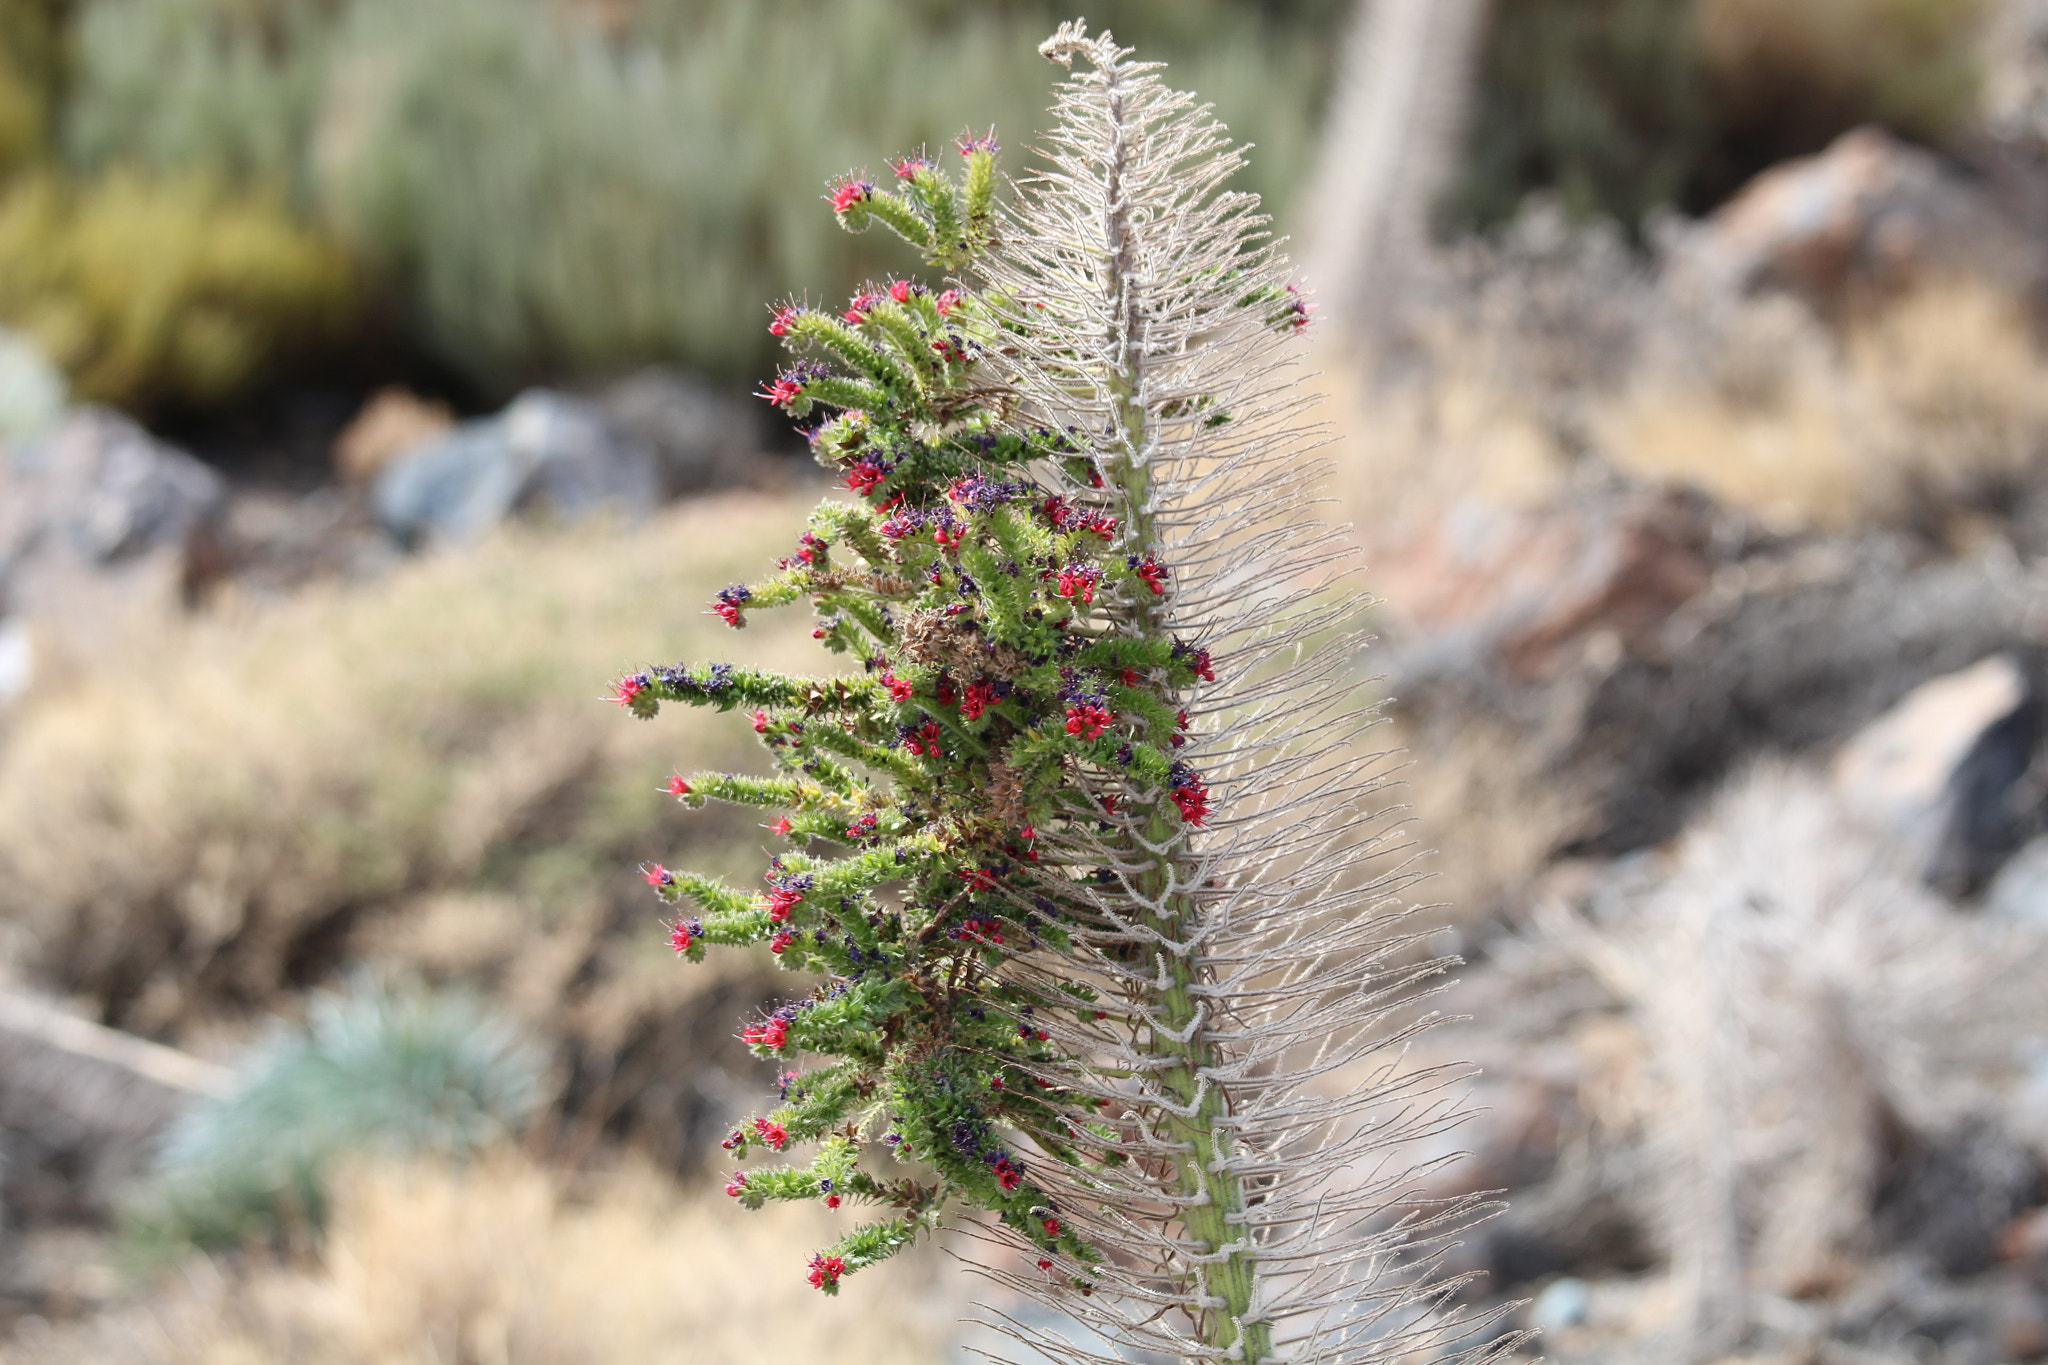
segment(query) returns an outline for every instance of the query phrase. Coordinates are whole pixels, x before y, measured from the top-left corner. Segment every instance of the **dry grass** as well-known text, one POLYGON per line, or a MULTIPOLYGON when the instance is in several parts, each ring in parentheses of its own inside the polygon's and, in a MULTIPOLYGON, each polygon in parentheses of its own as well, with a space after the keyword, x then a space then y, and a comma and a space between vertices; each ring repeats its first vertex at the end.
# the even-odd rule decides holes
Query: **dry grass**
POLYGON ((827 1299, 805 1284, 804 1259, 839 1230, 848 1214, 784 1206, 747 1214, 710 1191, 688 1196, 651 1170, 636 1169, 570 1182, 516 1155, 502 1154, 467 1168, 434 1164, 358 1170, 340 1182, 332 1231, 318 1264, 301 1267, 197 1261, 147 1299, 29 1347, 11 1346, 5 1358, 21 1365, 467 1365, 697 1365, 754 1360, 904 1365, 936 1360, 964 1285, 927 1253, 906 1256, 851 1279, 839 1299, 827 1299))
POLYGON ((479 986, 545 1036, 570 1039, 568 1086, 603 1119, 629 1103, 671 1127, 684 1121, 695 1064, 766 987, 756 966, 681 969, 670 960, 635 865, 648 857, 719 868, 762 837, 742 816, 685 810, 655 790, 670 770, 754 764, 756 748, 743 720, 676 711, 642 725, 604 703, 608 680, 642 663, 725 657, 811 669, 818 661, 801 612, 773 614, 736 636, 703 611, 715 588, 755 574, 802 522, 792 500, 734 497, 691 504, 640 527, 514 532, 476 551, 409 562, 382 583, 318 588, 279 606, 225 604, 30 697, 0 757, 0 920, 14 957, 47 983, 88 998, 110 1022, 191 1043, 271 1007, 358 957, 479 986))
POLYGON ((1599 415, 1603 445, 1630 472, 1692 483, 1724 501, 1786 524, 1838 529, 1873 520, 1901 523, 1994 502, 2048 459, 2048 360, 2035 344, 2022 308, 1975 283, 1929 285, 1834 341, 1803 320, 1789 300, 1763 300, 1735 311, 1705 362, 1645 368, 1599 415))

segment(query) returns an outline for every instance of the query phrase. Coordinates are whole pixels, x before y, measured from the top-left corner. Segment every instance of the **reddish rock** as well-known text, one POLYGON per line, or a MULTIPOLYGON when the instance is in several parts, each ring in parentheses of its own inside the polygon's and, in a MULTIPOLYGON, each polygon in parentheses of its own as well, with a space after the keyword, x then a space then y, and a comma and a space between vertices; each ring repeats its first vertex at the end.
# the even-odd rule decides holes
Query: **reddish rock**
POLYGON ((1788 161, 1760 175, 1693 235, 1681 250, 1683 262, 1737 288, 1778 287, 1796 293, 1829 317, 1901 293, 1932 278, 1964 273, 2006 289, 2029 288, 2039 275, 2039 253, 1975 185, 1931 154, 1869 127, 1846 133, 1820 155, 1788 161))
POLYGON ((1543 510, 1517 510, 1470 502, 1458 505, 1414 540, 1374 559, 1374 584, 1389 607, 1397 642, 1434 651, 1471 651, 1483 667, 1496 668, 1517 681, 1543 680, 1586 651, 1613 656, 1646 638, 1710 581, 1711 510, 1702 500, 1667 489, 1599 489, 1543 510))

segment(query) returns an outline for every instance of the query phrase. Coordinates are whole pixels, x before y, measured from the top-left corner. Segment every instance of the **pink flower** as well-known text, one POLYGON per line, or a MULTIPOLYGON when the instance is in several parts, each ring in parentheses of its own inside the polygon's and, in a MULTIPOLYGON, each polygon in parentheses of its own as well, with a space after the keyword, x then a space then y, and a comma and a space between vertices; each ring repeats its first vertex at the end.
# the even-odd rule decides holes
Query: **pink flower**
POLYGON ((752 727, 756 733, 764 733, 770 728, 770 719, 764 709, 757 708, 751 717, 752 727))
POLYGON ((689 926, 681 920, 671 926, 670 943, 673 950, 679 954, 687 951, 694 940, 689 926))
POLYGON ((770 832, 778 836, 787 836, 793 827, 787 816, 778 816, 776 820, 765 826, 770 832))
POLYGON ((666 793, 677 796, 682 796, 690 793, 691 789, 687 781, 681 775, 672 775, 665 787, 666 793))
POLYGON ((898 303, 906 303, 914 294, 923 292, 920 288, 907 280, 895 280, 890 282, 888 290, 889 298, 898 303))
POLYGON ((881 296, 866 292, 862 292, 851 300, 847 309, 842 316, 848 324, 859 325, 865 321, 868 313, 875 305, 883 301, 881 296))
POLYGON ((777 377, 775 381, 756 395, 776 405, 786 407, 802 394, 801 383, 785 374, 777 377))
POLYGON ((725 1186, 725 1192, 728 1196, 739 1197, 744 1193, 747 1182, 746 1175, 743 1171, 734 1173, 725 1186))
POLYGON ((915 156, 907 155, 889 163, 892 171, 899 179, 912 179, 919 170, 932 167, 933 163, 921 155, 915 156))
POLYGON ((614 683, 612 701, 621 706, 630 708, 638 694, 646 688, 647 680, 645 674, 635 674, 623 678, 614 683))
POLYGON ((674 874, 661 865, 657 863, 642 865, 641 872, 644 880, 650 885, 658 889, 670 886, 676 882, 674 874))
POLYGON ((765 1046, 773 1050, 779 1050, 785 1045, 788 1025, 785 1020, 772 1016, 762 1022, 748 1026, 742 1033, 742 1039, 746 1044, 765 1046))
POLYGON ((992 127, 986 135, 977 136, 970 130, 962 134, 956 141, 956 146, 963 157, 970 157, 978 153, 993 154, 999 150, 999 145, 992 127))
POLYGON ((769 330, 772 336, 781 337, 786 335, 802 315, 803 310, 794 304, 785 304, 776 308, 771 319, 769 330))
POLYGON ((844 214, 857 204, 864 202, 872 196, 875 186, 863 179, 847 177, 833 184, 827 197, 835 214, 844 214))
POLYGON ((934 301, 934 307, 940 316, 945 316, 958 306, 961 301, 961 296, 958 290, 948 289, 938 295, 934 301))

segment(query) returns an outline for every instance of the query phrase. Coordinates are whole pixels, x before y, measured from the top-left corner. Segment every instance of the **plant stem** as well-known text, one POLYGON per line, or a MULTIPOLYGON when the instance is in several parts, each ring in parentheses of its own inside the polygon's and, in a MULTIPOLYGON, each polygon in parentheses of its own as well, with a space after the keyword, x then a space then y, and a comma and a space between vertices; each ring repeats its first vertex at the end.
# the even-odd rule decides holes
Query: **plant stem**
MULTIPOLYGON (((1154 1035, 1148 1046, 1173 1062, 1158 1077, 1180 1111, 1166 1115, 1166 1129, 1181 1150, 1174 1157, 1176 1192, 1190 1200, 1178 1216, 1201 1254, 1213 1254, 1241 1237, 1245 1194, 1241 1178, 1232 1170, 1216 1124, 1231 1110, 1224 1087, 1202 1078, 1215 1064, 1214 1045, 1193 988, 1208 977, 1201 952, 1166 955, 1167 990, 1159 1010, 1167 1027, 1186 1041, 1154 1035)), ((1119 450, 1110 462, 1110 478, 1125 498, 1130 551, 1142 555, 1157 548, 1152 509, 1148 417, 1141 398, 1145 365, 1145 314, 1134 267, 1135 244, 1123 194, 1131 154, 1119 68, 1103 67, 1107 108, 1116 133, 1105 181, 1104 290, 1116 304, 1106 348, 1113 357, 1111 384, 1116 397, 1119 450)), ((1248 1244, 1200 1272, 1204 1304, 1194 1326, 1205 1344, 1227 1350, 1235 1345, 1248 1365, 1273 1357, 1270 1323, 1252 1320, 1257 1269, 1248 1244)), ((1150 926, 1174 943, 1185 942, 1200 912, 1194 896, 1169 890, 1190 885, 1190 870, 1174 842, 1184 826, 1164 799, 1150 813, 1145 842, 1168 848, 1138 880, 1145 902, 1157 908, 1150 926)), ((1152 597, 1135 605, 1136 624, 1145 636, 1156 637, 1169 631, 1164 597, 1152 597)))

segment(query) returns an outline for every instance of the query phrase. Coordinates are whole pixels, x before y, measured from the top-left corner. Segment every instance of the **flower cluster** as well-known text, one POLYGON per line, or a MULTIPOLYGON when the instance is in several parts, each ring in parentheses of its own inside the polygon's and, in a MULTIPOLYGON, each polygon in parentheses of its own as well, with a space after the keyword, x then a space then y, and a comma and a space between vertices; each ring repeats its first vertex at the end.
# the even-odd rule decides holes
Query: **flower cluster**
MULTIPOLYGON (((1100 1256, 1064 1222, 1005 1132, 1025 1135, 1053 1160, 1084 1160, 1052 1137, 1110 1102, 1079 1097, 1061 1082, 1063 1030, 1104 1020, 1104 1003, 1080 985, 1052 1004, 1017 981, 1014 963, 1064 949, 1105 873, 1071 836, 1099 837, 1106 818, 1149 821, 1151 841, 1187 839, 1211 817, 1211 792, 1188 760, 1189 701, 1216 676, 1208 650, 1145 623, 1177 582, 1148 533, 1142 495, 1079 432, 1020 422, 980 369, 1020 316, 1009 300, 975 291, 964 276, 991 238, 996 140, 970 133, 956 144, 966 171, 958 184, 922 153, 892 161, 893 186, 845 177, 827 195, 833 212, 852 231, 880 221, 954 277, 944 288, 901 277, 863 288, 838 311, 788 302, 774 308, 769 330, 795 354, 761 395, 796 418, 813 417, 811 452, 856 498, 825 501, 772 577, 719 591, 710 609, 736 628, 750 611, 808 602, 825 648, 860 661, 860 671, 819 680, 722 665, 651 668, 616 683, 614 699, 641 718, 672 702, 743 713, 769 748, 777 775, 677 774, 666 789, 692 807, 719 800, 773 812, 765 827, 794 846, 770 862, 760 894, 650 863, 645 879, 666 902, 692 901, 699 913, 669 922, 670 946, 695 962, 713 945, 767 944, 778 965, 816 983, 739 1035, 759 1056, 812 1058, 810 1069, 782 1071, 777 1104, 726 1139, 735 1155, 816 1145, 811 1162, 736 1173, 726 1191, 752 1208, 771 1198, 849 1202, 882 1211, 810 1260, 810 1283, 823 1290, 905 1245, 954 1201, 991 1211, 1084 1289, 1100 1256), (885 1175, 903 1161, 923 1164, 925 1179, 885 1175)), ((1113 1149, 1116 1133, 1101 1120, 1089 1141, 1113 1149)))

